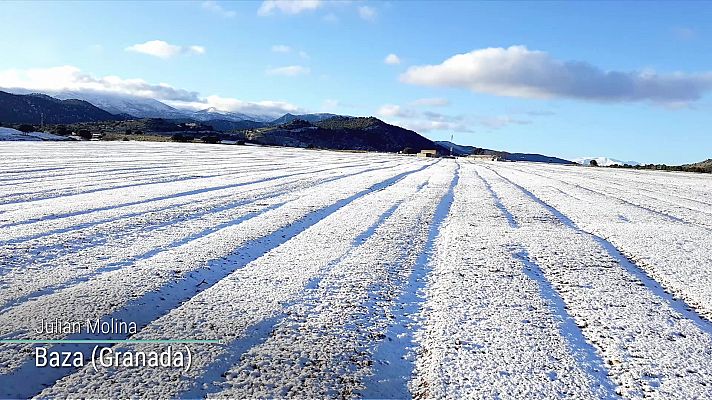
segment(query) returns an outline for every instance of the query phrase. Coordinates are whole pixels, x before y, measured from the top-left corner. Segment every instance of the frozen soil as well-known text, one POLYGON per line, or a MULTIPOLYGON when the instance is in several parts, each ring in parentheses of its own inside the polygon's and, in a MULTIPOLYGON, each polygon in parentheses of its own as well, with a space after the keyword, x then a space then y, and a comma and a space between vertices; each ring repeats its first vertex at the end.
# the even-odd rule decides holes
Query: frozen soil
MULTIPOLYGON (((712 398, 712 178, 708 175, 458 160, 261 147, 159 143, 78 143, 6 142, 0 146, 0 339, 96 338, 88 334, 39 334, 33 331, 38 320, 84 321, 88 318, 135 320, 139 328, 135 335, 113 335, 115 339, 219 339, 221 344, 191 344, 192 368, 34 368, 33 344, 0 344, 0 397, 301 398, 680 398, 712 398)), ((115 344, 115 350, 161 350, 160 344, 115 344)), ((92 347, 76 347, 88 354, 92 347)))

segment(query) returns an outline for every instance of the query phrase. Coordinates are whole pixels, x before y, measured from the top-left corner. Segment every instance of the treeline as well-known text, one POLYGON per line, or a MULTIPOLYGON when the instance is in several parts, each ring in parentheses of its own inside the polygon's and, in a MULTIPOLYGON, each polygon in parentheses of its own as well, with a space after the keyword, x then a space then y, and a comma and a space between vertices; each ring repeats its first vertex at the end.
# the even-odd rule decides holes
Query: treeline
POLYGON ((625 169, 646 170, 674 171, 686 172, 705 173, 712 173, 712 166, 708 167, 704 167, 691 165, 674 165, 672 166, 664 164, 629 165, 628 164, 622 165, 616 165, 607 166, 610 168, 621 168, 625 169))

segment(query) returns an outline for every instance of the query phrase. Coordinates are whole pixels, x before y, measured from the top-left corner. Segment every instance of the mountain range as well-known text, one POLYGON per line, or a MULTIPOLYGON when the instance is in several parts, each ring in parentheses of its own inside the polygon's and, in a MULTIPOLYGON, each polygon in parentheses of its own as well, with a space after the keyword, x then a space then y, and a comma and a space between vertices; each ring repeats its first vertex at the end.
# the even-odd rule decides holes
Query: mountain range
POLYGON ((152 132, 165 135, 179 129, 194 137, 197 132, 214 131, 243 136, 245 140, 266 144, 334 149, 395 152, 406 150, 438 149, 442 154, 449 154, 451 148, 454 155, 492 154, 506 160, 572 164, 571 161, 537 154, 515 153, 454 144, 449 142, 434 142, 413 131, 389 124, 373 117, 350 117, 327 113, 301 114, 288 113, 276 118, 270 116, 228 112, 212 108, 195 111, 176 108, 154 99, 89 91, 60 91, 51 93, 54 97, 44 94, 29 93, 23 89, 11 89, 15 94, 0 91, 0 122, 16 124, 74 124, 73 129, 86 129, 99 133, 152 132), (110 124, 105 121, 117 121, 110 124))
POLYGON ((552 157, 539 154, 525 153, 512 153, 504 151, 493 150, 489 149, 463 145, 458 145, 448 141, 436 141, 435 143, 443 149, 447 150, 449 152, 451 148, 453 155, 463 156, 472 155, 493 155, 508 161, 521 161, 538 162, 560 164, 572 164, 574 162, 556 157, 552 157))
MULTIPOLYGON (((203 122, 212 120, 239 121, 252 121, 264 123, 272 122, 276 117, 270 115, 254 114, 247 114, 222 111, 212 107, 196 111, 176 108, 154 99, 127 95, 92 91, 57 91, 46 93, 57 99, 63 100, 74 99, 86 101, 112 114, 142 118, 185 119, 190 119, 203 122)), ((11 88, 13 89, 3 89, 7 92, 18 95, 29 95, 33 93, 28 90, 11 88)))
POLYGON ((580 158, 577 158, 573 160, 576 164, 589 165, 592 160, 596 161, 598 166, 628 165, 635 166, 640 165, 640 163, 633 161, 623 161, 606 157, 584 157, 580 158))
POLYGON ((306 114, 296 115, 288 113, 281 117, 270 122, 276 125, 284 124, 289 123, 296 120, 303 120, 312 123, 319 122, 331 118, 339 116, 340 115, 326 113, 322 113, 306 114))
POLYGON ((436 148, 435 143, 413 131, 396 126, 388 124, 374 117, 357 117, 336 116, 311 123, 302 119, 295 119, 285 124, 244 132, 242 139, 257 143, 271 145, 284 145, 294 147, 348 150, 398 152, 408 148, 417 151, 436 148))
POLYGON ((124 117, 112 114, 86 101, 74 99, 62 100, 42 94, 17 95, 0 91, 0 122, 9 123, 39 123, 54 124, 69 123, 79 121, 86 121, 91 122, 123 119, 124 117))

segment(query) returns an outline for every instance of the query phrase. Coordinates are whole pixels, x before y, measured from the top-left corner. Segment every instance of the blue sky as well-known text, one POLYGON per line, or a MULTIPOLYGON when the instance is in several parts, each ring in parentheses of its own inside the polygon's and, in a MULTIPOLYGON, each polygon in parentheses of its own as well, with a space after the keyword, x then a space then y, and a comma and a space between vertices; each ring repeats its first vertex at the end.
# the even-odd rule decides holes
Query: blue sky
POLYGON ((0 87, 27 87, 33 89, 90 89, 156 97, 175 106, 198 108, 213 106, 227 110, 273 114, 288 112, 331 112, 352 115, 372 115, 413 129, 432 139, 448 139, 452 133, 457 143, 510 151, 535 152, 563 157, 606 156, 619 159, 672 164, 695 162, 712 156, 712 3, 614 2, 371 2, 367 1, 329 2, 311 0, 287 2, 4 2, 0 3, 0 87))

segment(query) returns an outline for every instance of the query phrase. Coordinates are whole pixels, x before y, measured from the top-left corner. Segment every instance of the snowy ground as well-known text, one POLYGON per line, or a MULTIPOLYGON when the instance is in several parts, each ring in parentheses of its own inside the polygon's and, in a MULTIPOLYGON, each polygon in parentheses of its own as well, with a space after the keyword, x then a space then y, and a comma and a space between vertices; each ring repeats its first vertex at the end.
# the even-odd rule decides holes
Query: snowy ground
POLYGON ((34 132, 24 133, 20 131, 10 128, 0 127, 0 141, 61 141, 72 140, 72 138, 61 136, 43 132, 34 132))
MULTIPOLYGON (((191 344, 192 368, 35 368, 33 344, 0 343, 0 398, 39 397, 262 398, 266 397, 467 398, 712 398, 712 176, 704 175, 530 164, 421 159, 399 156, 240 146, 157 143, 22 143, 0 143, 0 339, 108 339, 100 335, 33 332, 37 320, 83 321, 88 318, 135 320, 140 330, 129 339, 220 339, 221 344, 191 344)), ((162 350, 166 345, 122 342, 114 348, 131 351, 162 350)), ((84 352, 90 357, 92 345, 47 345, 84 352)))

